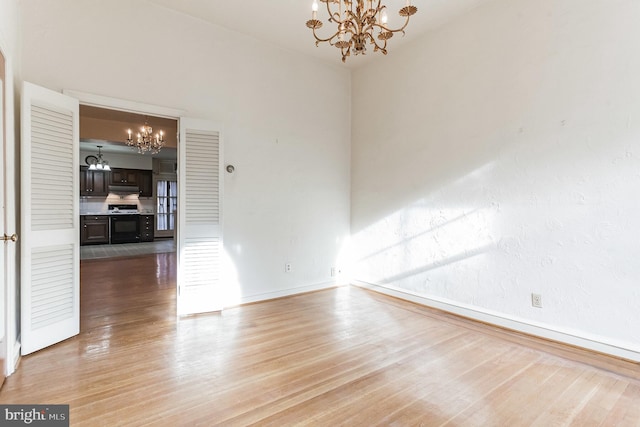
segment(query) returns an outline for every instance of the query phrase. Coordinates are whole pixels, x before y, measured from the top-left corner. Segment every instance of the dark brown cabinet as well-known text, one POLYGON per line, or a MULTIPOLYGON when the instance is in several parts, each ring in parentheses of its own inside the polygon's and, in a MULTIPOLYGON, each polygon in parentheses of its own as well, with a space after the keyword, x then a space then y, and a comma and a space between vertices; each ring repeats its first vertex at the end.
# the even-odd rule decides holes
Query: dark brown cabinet
POLYGON ((96 196, 105 197, 109 195, 109 186, 112 185, 122 187, 139 187, 139 197, 153 197, 153 177, 152 170, 125 169, 119 168, 112 168, 110 172, 94 170, 90 170, 85 166, 81 166, 80 175, 80 196, 96 196))
POLYGON ((80 196, 107 196, 108 192, 109 172, 94 170, 89 170, 87 166, 82 166, 80 170, 80 196))
POLYGON ((101 215, 97 216, 91 215, 84 215, 80 217, 80 234, 81 232, 80 241, 81 245, 96 244, 109 244, 109 217, 101 215))
POLYGON ((139 189, 139 197, 153 197, 153 176, 151 170, 139 170, 138 173, 138 180, 137 178, 139 189))
POLYGON ((135 169, 128 169, 112 168, 110 175, 110 185, 127 186, 137 186, 138 182, 139 170, 135 169))
POLYGON ((154 241, 154 228, 155 230, 154 221, 154 215, 140 215, 140 242, 150 242, 154 241))

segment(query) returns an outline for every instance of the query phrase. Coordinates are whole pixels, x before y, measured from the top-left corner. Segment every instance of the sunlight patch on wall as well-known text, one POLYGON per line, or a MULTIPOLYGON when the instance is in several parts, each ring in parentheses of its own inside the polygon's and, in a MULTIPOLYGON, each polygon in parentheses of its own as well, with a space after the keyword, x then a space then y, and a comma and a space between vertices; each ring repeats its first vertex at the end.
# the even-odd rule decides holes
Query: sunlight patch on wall
POLYGON ((490 173, 493 164, 487 164, 432 194, 407 205, 364 229, 353 236, 353 277, 370 283, 399 286, 405 289, 427 295, 454 295, 462 301, 473 303, 478 276, 486 269, 486 260, 483 255, 495 249, 497 244, 495 218, 499 211, 499 205, 491 204, 484 206, 475 203, 469 189, 477 189, 475 182, 480 182, 485 174, 490 173))

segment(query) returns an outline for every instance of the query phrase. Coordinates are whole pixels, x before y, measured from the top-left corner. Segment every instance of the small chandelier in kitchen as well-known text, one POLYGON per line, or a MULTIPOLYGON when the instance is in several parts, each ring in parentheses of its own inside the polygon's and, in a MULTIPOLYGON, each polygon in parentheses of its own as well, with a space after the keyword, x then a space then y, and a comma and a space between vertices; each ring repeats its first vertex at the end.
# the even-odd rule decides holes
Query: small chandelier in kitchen
POLYGON ((162 130, 154 135, 152 127, 148 125, 148 123, 145 119, 145 123, 135 137, 133 137, 131 129, 128 129, 128 137, 126 141, 128 146, 137 148, 139 154, 144 154, 149 151, 152 154, 156 154, 161 150, 165 143, 163 131, 162 130))
POLYGON ((94 159, 96 160, 92 161, 89 167, 89 170, 95 170, 110 171, 111 169, 107 161, 103 159, 103 156, 101 150, 102 146, 98 145, 97 147, 99 151, 98 152, 97 157, 92 156, 88 156, 93 160, 94 159))
POLYGON ((410 17, 417 12, 417 8, 411 4, 410 0, 405 0, 405 6, 399 10, 399 15, 406 18, 403 26, 396 29, 391 29, 387 27, 388 18, 386 12, 386 6, 381 4, 382 0, 319 0, 326 4, 327 12, 329 16, 328 21, 337 24, 337 30, 327 38, 321 38, 316 34, 316 30, 322 27, 323 23, 317 18, 318 10, 318 0, 313 0, 312 9, 312 19, 306 22, 306 26, 311 29, 316 40, 316 47, 321 42, 326 42, 340 49, 343 63, 352 52, 354 55, 365 54, 367 42, 374 47, 374 52, 379 51, 387 55, 387 41, 397 32, 401 32, 404 36, 404 30, 408 24, 410 17))

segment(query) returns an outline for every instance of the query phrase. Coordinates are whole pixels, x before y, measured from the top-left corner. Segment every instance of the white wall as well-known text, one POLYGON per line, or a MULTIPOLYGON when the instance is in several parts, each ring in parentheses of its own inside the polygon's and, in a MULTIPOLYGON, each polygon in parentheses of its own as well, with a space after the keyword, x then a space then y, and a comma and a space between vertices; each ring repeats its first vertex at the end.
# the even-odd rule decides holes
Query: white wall
POLYGON ((58 0, 23 0, 21 25, 24 42, 23 63, 24 79, 55 90, 69 89, 184 110, 187 116, 208 119, 224 123, 225 161, 236 166, 235 174, 225 174, 224 227, 225 246, 235 273, 236 290, 242 301, 261 299, 326 285, 331 281, 330 270, 349 231, 350 76, 348 71, 287 52, 234 32, 154 6, 142 0, 58 0), (285 262, 292 262, 293 272, 285 274, 285 262))
POLYGON ((356 280, 397 290, 400 295, 485 320, 640 361, 640 264, 636 259, 640 251, 640 35, 640 3, 632 0, 496 0, 476 9, 424 37, 353 73, 352 224, 356 280), (530 293, 542 294, 543 308, 532 308, 530 293))

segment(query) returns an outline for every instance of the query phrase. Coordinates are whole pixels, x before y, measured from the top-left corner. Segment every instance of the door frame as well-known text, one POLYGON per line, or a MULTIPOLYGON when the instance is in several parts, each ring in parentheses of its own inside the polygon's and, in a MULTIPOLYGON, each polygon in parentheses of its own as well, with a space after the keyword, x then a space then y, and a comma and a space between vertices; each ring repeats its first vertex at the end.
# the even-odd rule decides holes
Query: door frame
POLYGON ((177 120, 186 113, 182 110, 127 100, 99 95, 78 91, 65 89, 61 93, 75 98, 79 100, 80 105, 84 105, 116 110, 145 115, 151 115, 159 117, 177 120))
MULTIPOLYGON (((0 50, 0 165, 2 165, 2 171, 0 175, 0 227, 5 235, 8 231, 6 228, 5 219, 7 207, 4 184, 6 171, 8 170, 4 154, 7 143, 6 136, 6 104, 5 100, 6 74, 5 57, 2 50, 0 50)), ((0 260, 0 277, 2 277, 3 288, 0 297, 0 370, 0 389, 6 376, 8 355, 7 350, 7 332, 8 330, 7 319, 5 315, 8 306, 7 297, 8 282, 6 277, 7 265, 7 247, 9 242, 1 242, 2 248, 0 260)))
MULTIPOLYGON (((0 51, 4 57, 4 96, 5 102, 4 115, 4 144, 1 148, 3 152, 1 162, 4 172, 4 207, 5 205, 3 231, 8 234, 17 233, 20 225, 18 221, 19 202, 16 189, 16 174, 20 173, 19 164, 15 163, 16 137, 15 125, 16 121, 16 112, 14 100, 15 95, 14 86, 13 60, 7 49, 4 39, 0 33, 0 51), (6 173, 10 169, 14 173, 6 173)), ((0 347, 0 351, 4 352, 5 362, 5 370, 4 375, 9 376, 14 372, 20 357, 20 335, 18 330, 19 324, 18 317, 19 313, 18 308, 20 303, 17 296, 19 283, 17 277, 19 240, 17 244, 6 245, 5 257, 0 262, 4 262, 4 274, 2 278, 3 287, 0 291, 4 293, 4 312, 5 340, 4 348, 0 347)))
MULTIPOLYGON (((179 124, 180 117, 184 116, 184 111, 177 109, 121 99, 72 90, 64 89, 62 93, 77 99, 80 105, 123 111, 137 114, 153 116, 176 120, 179 124)), ((74 155, 79 156, 79 151, 74 155)), ((80 197, 76 192, 75 197, 80 197)))
MULTIPOLYGON (((180 117, 184 116, 184 111, 172 108, 137 102, 116 98, 109 97, 73 90, 63 90, 63 94, 76 98, 81 105, 117 110, 132 113, 159 117, 176 120, 179 124, 180 117)), ((155 192, 156 178, 155 174, 152 183, 155 192)), ((173 235, 175 240, 176 234, 175 228, 173 235)), ((178 180, 177 179, 177 174, 172 175, 178 180)), ((157 199, 154 197, 154 205, 157 199)), ((79 155, 79 153, 74 154, 79 155)))

